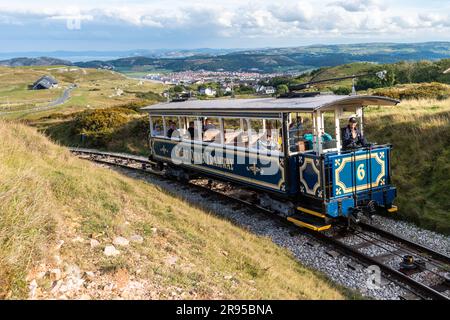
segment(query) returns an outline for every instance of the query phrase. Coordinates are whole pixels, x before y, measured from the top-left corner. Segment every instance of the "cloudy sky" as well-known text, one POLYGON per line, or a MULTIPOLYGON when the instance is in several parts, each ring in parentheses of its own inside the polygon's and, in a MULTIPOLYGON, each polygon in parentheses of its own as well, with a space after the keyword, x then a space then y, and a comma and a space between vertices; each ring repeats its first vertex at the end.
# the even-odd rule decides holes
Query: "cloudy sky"
POLYGON ((409 42, 450 40, 450 0, 400 0, 396 1, 378 0, 275 0, 211 0, 207 1, 175 0, 120 1, 116 0, 80 0, 64 1, 67 5, 55 0, 22 0, 18 1, 0 0, 0 52, 23 51, 83 50, 115 50, 169 48, 235 48, 297 46, 322 43, 327 44, 386 41, 393 42, 409 42))

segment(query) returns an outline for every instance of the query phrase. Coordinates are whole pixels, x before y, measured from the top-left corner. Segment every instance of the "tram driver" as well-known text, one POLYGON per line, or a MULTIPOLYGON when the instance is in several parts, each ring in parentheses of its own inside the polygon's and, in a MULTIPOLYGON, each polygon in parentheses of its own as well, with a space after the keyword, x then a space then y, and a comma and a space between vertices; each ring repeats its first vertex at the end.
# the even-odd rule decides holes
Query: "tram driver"
POLYGON ((359 129, 357 125, 357 121, 356 117, 351 116, 349 119, 348 125, 343 130, 343 135, 342 133, 343 141, 343 148, 346 149, 356 148, 360 147, 364 147, 368 145, 366 140, 359 129))

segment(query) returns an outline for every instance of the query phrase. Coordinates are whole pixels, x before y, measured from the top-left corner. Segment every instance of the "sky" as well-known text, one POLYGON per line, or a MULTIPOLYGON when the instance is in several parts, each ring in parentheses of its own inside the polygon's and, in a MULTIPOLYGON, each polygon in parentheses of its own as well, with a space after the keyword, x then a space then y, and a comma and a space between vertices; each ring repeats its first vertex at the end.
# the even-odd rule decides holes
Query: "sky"
POLYGON ((378 0, 275 0, 211 0, 207 1, 171 0, 124 1, 88 0, 59 1, 53 0, 22 0, 18 1, 0 0, 0 52, 49 51, 61 50, 68 51, 94 50, 99 51, 166 48, 248 48, 300 46, 315 44, 332 44, 378 42, 405 42, 450 41, 450 0, 400 0, 396 1, 378 0))

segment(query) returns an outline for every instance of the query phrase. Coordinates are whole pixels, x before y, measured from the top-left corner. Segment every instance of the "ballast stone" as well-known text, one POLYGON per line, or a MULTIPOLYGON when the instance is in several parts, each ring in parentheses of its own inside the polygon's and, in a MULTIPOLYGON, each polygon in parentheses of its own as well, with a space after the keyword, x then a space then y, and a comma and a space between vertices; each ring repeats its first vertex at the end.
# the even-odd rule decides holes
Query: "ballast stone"
POLYGON ((104 250, 104 254, 107 256, 116 256, 120 254, 120 251, 116 249, 113 245, 107 245, 104 250))
POLYGON ((125 239, 127 238, 121 237, 119 236, 114 239, 113 244, 119 246, 128 246, 129 244, 129 240, 125 239))

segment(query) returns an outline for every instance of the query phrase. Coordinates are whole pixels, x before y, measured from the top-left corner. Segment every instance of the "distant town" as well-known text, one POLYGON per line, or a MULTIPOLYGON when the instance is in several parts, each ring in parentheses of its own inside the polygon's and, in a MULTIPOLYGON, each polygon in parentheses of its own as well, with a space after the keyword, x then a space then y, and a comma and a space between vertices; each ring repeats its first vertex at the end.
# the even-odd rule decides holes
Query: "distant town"
POLYGON ((163 82, 165 84, 181 85, 182 84, 188 85, 195 84, 202 84, 210 82, 226 83, 237 82, 235 83, 250 82, 257 82, 261 80, 266 80, 273 77, 296 76, 305 73, 303 72, 275 73, 245 72, 214 71, 198 70, 200 71, 187 71, 167 73, 164 74, 160 73, 152 73, 145 76, 144 78, 151 80, 163 82))
POLYGON ((303 74, 304 72, 265 73, 256 72, 241 72, 219 71, 212 71, 200 70, 198 71, 187 71, 167 73, 151 73, 143 77, 143 79, 160 82, 167 85, 182 86, 183 90, 179 93, 185 93, 184 88, 189 87, 191 91, 194 87, 197 94, 212 97, 231 95, 236 88, 241 89, 245 88, 246 93, 254 93, 264 95, 274 95, 277 89, 272 86, 264 84, 277 77, 294 77, 303 74))

